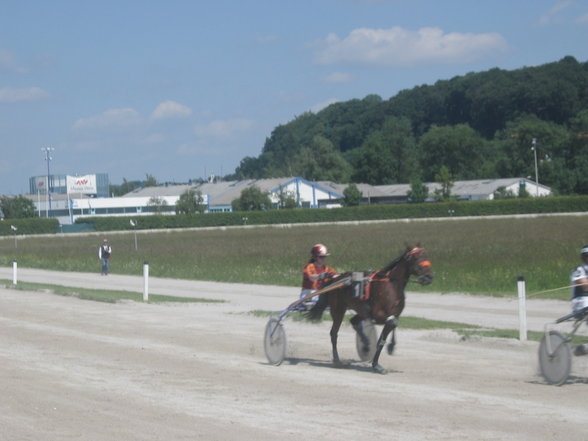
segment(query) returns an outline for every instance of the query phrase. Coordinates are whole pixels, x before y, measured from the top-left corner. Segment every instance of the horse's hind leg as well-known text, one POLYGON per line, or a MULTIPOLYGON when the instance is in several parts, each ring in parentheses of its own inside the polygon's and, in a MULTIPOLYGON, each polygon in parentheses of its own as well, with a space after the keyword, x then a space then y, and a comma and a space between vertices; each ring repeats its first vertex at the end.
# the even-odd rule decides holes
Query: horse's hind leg
POLYGON ((379 358, 382 350, 384 346, 389 333, 395 329, 397 325, 397 321, 394 316, 390 316, 386 321, 378 340, 376 351, 372 363, 372 367, 376 372, 381 373, 386 373, 385 369, 379 364, 379 358))

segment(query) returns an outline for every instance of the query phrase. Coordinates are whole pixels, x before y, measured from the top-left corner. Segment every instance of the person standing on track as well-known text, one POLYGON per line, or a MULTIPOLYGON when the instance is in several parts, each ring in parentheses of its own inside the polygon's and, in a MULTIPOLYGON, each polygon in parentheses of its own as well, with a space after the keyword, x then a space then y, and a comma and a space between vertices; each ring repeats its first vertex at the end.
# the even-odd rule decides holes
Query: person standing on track
POLYGON ((98 254, 102 266, 102 270, 101 275, 108 275, 109 271, 109 264, 112 252, 112 249, 108 242, 108 239, 105 238, 101 246, 99 247, 98 254))
MULTIPOLYGON (((337 275, 337 272, 331 267, 326 264, 326 258, 329 254, 326 246, 322 244, 316 244, 311 249, 311 257, 308 263, 303 268, 303 276, 300 297, 301 298, 309 294, 322 288, 327 280, 337 275)), ((308 301, 308 303, 313 304, 317 302, 317 297, 311 297, 308 301)))

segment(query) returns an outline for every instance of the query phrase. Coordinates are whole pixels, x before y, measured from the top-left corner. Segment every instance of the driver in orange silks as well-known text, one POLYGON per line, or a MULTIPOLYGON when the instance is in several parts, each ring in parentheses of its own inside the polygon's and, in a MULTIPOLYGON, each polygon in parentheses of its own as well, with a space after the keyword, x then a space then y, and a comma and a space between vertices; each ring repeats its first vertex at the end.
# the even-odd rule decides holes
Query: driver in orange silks
MULTIPOLYGON (((321 244, 315 244, 311 250, 311 258, 307 264, 303 267, 303 274, 302 287, 300 295, 301 298, 309 294, 322 288, 326 281, 338 275, 336 271, 325 263, 326 257, 330 255, 325 245, 321 244)), ((308 303, 312 304, 316 303, 318 296, 308 299, 308 303)))

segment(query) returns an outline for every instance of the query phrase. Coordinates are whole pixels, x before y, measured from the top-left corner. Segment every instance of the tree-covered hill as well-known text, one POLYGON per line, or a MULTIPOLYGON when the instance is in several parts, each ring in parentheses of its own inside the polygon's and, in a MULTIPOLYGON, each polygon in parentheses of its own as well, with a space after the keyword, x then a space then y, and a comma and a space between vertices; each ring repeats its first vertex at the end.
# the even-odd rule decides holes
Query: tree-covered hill
POLYGON ((588 62, 581 63, 569 56, 557 62, 509 71, 498 69, 468 74, 403 91, 386 101, 377 95, 333 104, 317 113, 304 113, 288 123, 274 129, 257 158, 245 157, 235 172, 235 178, 264 178, 296 175, 313 180, 331 180, 339 182, 363 182, 375 185, 421 181, 433 181, 442 166, 447 166, 454 179, 479 179, 524 176, 535 177, 535 153, 531 147, 536 146, 539 180, 562 194, 588 194, 588 62))

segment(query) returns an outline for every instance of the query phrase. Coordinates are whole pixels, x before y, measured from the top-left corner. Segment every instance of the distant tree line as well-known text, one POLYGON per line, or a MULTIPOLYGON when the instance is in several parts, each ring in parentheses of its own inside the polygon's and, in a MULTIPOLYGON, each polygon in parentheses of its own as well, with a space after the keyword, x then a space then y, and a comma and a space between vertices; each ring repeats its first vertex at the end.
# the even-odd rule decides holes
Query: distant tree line
POLYGON ((588 194, 588 65, 568 56, 557 62, 510 71, 495 69, 479 73, 473 73, 402 91, 387 101, 376 95, 333 104, 317 113, 307 112, 274 129, 258 157, 245 157, 229 179, 255 179, 290 176, 297 176, 312 180, 329 180, 342 183, 367 183, 373 185, 411 183, 417 197, 419 187, 424 182, 433 182, 442 171, 455 180, 519 177, 535 177, 535 153, 540 183, 550 186, 561 195, 588 194))

